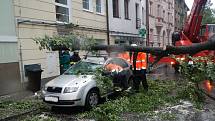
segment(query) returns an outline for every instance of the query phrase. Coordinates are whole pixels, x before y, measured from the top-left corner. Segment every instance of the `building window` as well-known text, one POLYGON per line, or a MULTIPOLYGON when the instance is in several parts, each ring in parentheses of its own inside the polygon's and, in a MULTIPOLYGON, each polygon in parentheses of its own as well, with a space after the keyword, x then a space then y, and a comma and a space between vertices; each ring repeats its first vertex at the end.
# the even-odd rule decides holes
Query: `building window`
POLYGON ((161 17, 160 10, 161 12, 161 6, 159 4, 157 7, 157 17, 161 17))
POLYGON ((139 29, 141 26, 141 19, 139 17, 139 4, 137 2, 135 5, 136 19, 136 29, 139 29))
POLYGON ((150 1, 150 3, 149 8, 150 6, 149 13, 151 15, 153 15, 153 2, 150 1))
POLYGON ((152 47, 154 43, 154 36, 153 31, 155 30, 151 29, 150 30, 149 37, 149 41, 151 45, 152 47))
POLYGON ((125 40, 123 40, 117 39, 116 41, 115 39, 115 44, 118 45, 125 45, 126 44, 125 40))
POLYGON ((83 8, 87 10, 90 10, 90 1, 88 0, 83 0, 83 8))
POLYGON ((96 44, 99 45, 105 45, 106 43, 105 39, 95 39, 96 44))
POLYGON ((119 18, 119 0, 112 0, 113 4, 113 17, 118 18, 119 18))
POLYGON ((69 23, 69 15, 70 17, 69 12, 69 5, 67 0, 55 0, 55 4, 56 14, 56 19, 58 22, 62 22, 69 23))
POLYGON ((144 11, 144 7, 142 7, 142 25, 144 25, 145 17, 144 11))
POLYGON ((102 13, 102 5, 101 7, 102 3, 101 5, 101 0, 96 0, 96 12, 98 13, 102 13))
POLYGON ((163 10, 163 18, 165 22, 165 10, 163 10))
POLYGON ((124 5, 125 15, 125 19, 129 19, 129 0, 124 0, 124 5))
POLYGON ((67 0, 55 0, 56 3, 58 3, 62 4, 67 5, 67 0))

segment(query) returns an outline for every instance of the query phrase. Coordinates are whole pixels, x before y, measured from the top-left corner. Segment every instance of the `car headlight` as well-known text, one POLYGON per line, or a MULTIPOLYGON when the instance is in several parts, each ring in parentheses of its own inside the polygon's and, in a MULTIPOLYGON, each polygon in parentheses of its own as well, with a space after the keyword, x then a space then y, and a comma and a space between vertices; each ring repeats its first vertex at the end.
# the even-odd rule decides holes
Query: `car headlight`
POLYGON ((67 87, 64 89, 64 93, 68 93, 77 92, 79 87, 67 87))

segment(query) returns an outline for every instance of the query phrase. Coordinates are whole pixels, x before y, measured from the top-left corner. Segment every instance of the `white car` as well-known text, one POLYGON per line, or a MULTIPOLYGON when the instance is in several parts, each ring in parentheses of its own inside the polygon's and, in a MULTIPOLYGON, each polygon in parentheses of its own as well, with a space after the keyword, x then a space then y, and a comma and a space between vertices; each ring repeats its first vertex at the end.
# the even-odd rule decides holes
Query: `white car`
MULTIPOLYGON (((88 58, 81 61, 74 65, 70 68, 62 75, 48 82, 42 90, 42 97, 44 101, 52 106, 70 107, 73 106, 84 106, 88 108, 90 108, 96 106, 99 102, 100 96, 99 89, 96 85, 96 82, 93 77, 97 68, 102 67, 105 62, 104 58, 92 57, 88 58)), ((123 64, 126 64, 129 70, 129 64, 125 61, 123 59, 119 59, 124 62, 126 62, 123 64)), ((132 72, 128 71, 129 72, 128 76, 132 76, 132 72)))

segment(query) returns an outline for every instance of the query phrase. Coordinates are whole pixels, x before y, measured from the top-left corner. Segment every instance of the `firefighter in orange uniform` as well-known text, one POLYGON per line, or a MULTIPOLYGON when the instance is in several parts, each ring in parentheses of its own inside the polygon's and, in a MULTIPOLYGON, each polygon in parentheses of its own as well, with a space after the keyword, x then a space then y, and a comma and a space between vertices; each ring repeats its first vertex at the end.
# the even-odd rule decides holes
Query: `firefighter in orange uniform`
MULTIPOLYGON (((139 92, 139 86, 142 81, 142 84, 144 88, 145 91, 148 91, 148 85, 146 77, 147 60, 147 56, 146 53, 142 52, 135 52, 133 53, 132 54, 131 61, 133 68, 134 79, 133 88, 136 92, 139 92)), ((132 44, 131 46, 137 46, 136 44, 132 44)))

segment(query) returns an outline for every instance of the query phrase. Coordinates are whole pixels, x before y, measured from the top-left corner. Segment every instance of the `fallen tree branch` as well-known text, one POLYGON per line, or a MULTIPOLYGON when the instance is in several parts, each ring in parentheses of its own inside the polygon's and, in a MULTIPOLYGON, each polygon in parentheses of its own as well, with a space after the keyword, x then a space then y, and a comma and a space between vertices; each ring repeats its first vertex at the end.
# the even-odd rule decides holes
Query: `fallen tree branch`
POLYGON ((139 46, 135 47, 131 46, 127 46, 109 45, 102 45, 92 46, 92 50, 105 50, 109 52, 118 51, 123 51, 140 52, 144 52, 153 54, 158 56, 163 57, 167 56, 171 54, 177 55, 182 54, 188 54, 192 55, 201 51, 208 50, 215 50, 215 35, 208 40, 208 41, 201 43, 195 43, 189 46, 166 46, 166 48, 156 47, 145 47, 139 46))

